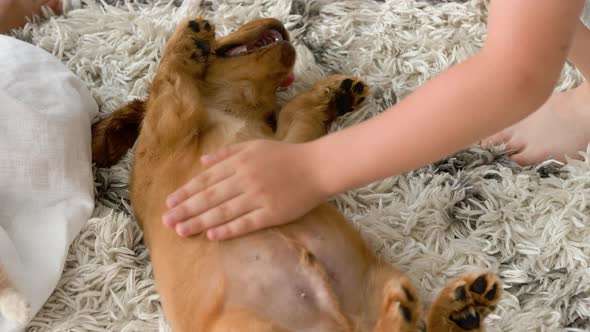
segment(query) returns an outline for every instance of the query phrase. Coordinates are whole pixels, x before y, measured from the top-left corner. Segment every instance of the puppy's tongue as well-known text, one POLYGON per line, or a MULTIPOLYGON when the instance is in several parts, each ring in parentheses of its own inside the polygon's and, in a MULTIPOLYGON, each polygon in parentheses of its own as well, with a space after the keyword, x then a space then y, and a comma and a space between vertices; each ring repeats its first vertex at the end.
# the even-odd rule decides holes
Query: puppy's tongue
POLYGON ((293 84, 293 83, 295 79, 294 74, 295 73, 291 72, 286 79, 286 80, 280 83, 279 86, 284 88, 288 87, 293 84))

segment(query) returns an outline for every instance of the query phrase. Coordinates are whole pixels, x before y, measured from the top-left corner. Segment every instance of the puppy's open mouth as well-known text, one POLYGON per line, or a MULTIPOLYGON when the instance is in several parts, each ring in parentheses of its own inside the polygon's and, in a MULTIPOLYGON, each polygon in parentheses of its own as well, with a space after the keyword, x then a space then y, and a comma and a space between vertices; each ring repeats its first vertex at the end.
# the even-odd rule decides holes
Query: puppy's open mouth
MULTIPOLYGON (((258 50, 273 47, 283 42, 289 42, 289 35, 283 26, 273 25, 250 37, 251 41, 237 43, 235 42, 231 42, 218 48, 216 51, 217 56, 229 58, 230 57, 236 57, 250 54, 258 50)), ((294 76, 293 72, 290 72, 285 79, 285 80, 279 83, 279 87, 289 87, 294 81, 294 76)))
POLYGON ((217 50, 217 54, 228 57, 232 57, 244 55, 251 53, 256 50, 259 49, 272 47, 286 39, 283 34, 279 30, 272 28, 265 30, 258 36, 256 40, 243 44, 239 44, 227 45, 217 50))

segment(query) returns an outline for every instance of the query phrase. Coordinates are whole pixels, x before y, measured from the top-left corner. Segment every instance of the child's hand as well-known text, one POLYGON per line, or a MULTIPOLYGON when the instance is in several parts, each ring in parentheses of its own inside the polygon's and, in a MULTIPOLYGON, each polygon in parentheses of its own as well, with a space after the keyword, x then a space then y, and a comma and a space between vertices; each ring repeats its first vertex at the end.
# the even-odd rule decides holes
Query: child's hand
POLYGON ((323 201, 326 197, 314 173, 318 166, 313 164, 304 144, 291 144, 269 141, 255 141, 228 147, 214 154, 203 156, 201 160, 209 169, 195 177, 175 192, 168 196, 166 203, 170 210, 163 215, 163 223, 174 228, 180 236, 190 236, 206 231, 209 239, 216 240, 227 239, 245 234, 260 229, 290 222, 301 216, 323 201))

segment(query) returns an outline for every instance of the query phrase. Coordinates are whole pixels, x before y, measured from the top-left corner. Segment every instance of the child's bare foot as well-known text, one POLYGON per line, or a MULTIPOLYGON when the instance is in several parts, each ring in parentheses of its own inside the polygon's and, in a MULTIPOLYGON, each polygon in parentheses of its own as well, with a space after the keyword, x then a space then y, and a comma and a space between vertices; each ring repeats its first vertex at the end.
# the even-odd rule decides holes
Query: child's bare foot
POLYGON ((61 13, 62 7, 62 0, 0 0, 0 34, 6 33, 15 28, 21 27, 26 23, 26 19, 41 13, 41 8, 45 6, 49 7, 55 13, 61 13))
POLYGON ((590 140, 590 84, 583 82, 580 86, 574 89, 553 95, 547 102, 534 113, 518 123, 483 141, 483 146, 497 145, 505 141, 505 151, 514 150, 511 159, 523 166, 539 163, 548 159, 555 159, 564 162, 566 154, 569 158, 580 159, 578 151, 585 150, 590 140))

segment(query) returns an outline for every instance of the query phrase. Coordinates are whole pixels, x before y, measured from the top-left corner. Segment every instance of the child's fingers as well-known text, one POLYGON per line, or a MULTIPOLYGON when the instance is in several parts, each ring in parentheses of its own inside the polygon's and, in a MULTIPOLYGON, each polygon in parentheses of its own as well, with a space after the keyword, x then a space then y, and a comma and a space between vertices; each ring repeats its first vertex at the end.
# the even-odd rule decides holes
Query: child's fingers
POLYGON ((215 164, 221 161, 226 159, 231 156, 240 151, 242 147, 241 145, 231 145, 223 148, 213 153, 201 156, 201 161, 205 166, 210 167, 215 164))
POLYGON ((173 226, 178 223, 186 220, 192 217, 197 216, 243 193, 239 186, 235 185, 235 181, 231 181, 231 176, 215 184, 193 194, 185 200, 165 213, 162 218, 164 223, 169 226, 173 226))
POLYGON ((247 197, 247 195, 241 194, 233 199, 219 205, 214 208, 207 211, 184 222, 177 224, 175 228, 176 232, 181 236, 188 236, 200 233, 210 228, 218 226, 228 222, 233 222, 235 219, 247 214, 257 208, 252 205, 252 200, 247 197))
POLYGON ((240 236, 268 227, 273 226, 271 217, 265 213, 263 209, 256 209, 230 222, 208 230, 207 233, 207 237, 211 240, 228 240, 240 236))
POLYGON ((216 184, 230 177, 236 173, 230 165, 220 165, 220 166, 210 169, 194 177, 181 187, 167 197, 166 204, 168 208, 172 208, 184 201, 195 194, 202 191, 208 187, 216 184))

